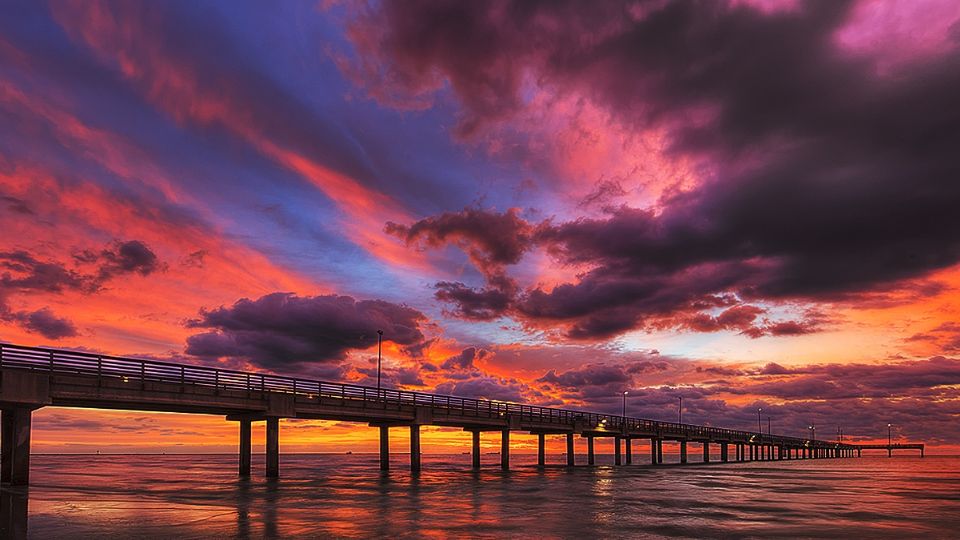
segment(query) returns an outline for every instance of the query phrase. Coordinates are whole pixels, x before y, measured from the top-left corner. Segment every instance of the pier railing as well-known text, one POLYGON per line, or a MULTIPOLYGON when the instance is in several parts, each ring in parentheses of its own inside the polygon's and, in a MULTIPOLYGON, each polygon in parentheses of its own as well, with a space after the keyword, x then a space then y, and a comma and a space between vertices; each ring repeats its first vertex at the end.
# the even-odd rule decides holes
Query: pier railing
POLYGON ((53 374, 91 376, 100 381, 107 379, 129 383, 166 383, 252 392, 273 392, 293 394, 295 402, 315 402, 320 399, 330 398, 365 406, 426 406, 452 416, 475 417, 518 416, 521 420, 566 426, 579 424, 588 428, 679 438, 742 441, 769 444, 788 444, 796 446, 836 446, 835 442, 821 441, 690 424, 684 424, 574 410, 392 389, 384 389, 344 383, 335 383, 271 374, 245 372, 210 367, 122 357, 77 351, 22 346, 0 343, 0 369, 6 368, 46 372, 53 374))

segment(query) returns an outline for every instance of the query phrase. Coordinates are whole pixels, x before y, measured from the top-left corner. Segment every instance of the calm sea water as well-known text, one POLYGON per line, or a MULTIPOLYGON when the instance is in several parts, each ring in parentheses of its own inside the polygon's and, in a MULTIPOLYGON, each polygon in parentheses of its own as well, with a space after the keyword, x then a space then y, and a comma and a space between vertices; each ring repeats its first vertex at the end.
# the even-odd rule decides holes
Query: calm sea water
MULTIPOLYGON (((281 480, 268 481, 262 477, 262 456, 254 456, 254 476, 245 482, 236 477, 235 455, 176 456, 34 456, 30 490, 3 490, 3 522, 5 539, 25 532, 29 538, 115 538, 410 537, 618 538, 635 537, 753 537, 960 538, 960 458, 933 456, 778 462, 655 468, 644 465, 565 468, 561 466, 534 467, 535 456, 512 455, 512 471, 505 473, 496 468, 498 456, 484 455, 485 469, 476 473, 469 471, 469 456, 424 456, 422 474, 410 476, 403 455, 397 455, 391 473, 379 473, 376 455, 282 455, 281 480)), ((600 456, 601 463, 613 461, 609 456, 600 456)))

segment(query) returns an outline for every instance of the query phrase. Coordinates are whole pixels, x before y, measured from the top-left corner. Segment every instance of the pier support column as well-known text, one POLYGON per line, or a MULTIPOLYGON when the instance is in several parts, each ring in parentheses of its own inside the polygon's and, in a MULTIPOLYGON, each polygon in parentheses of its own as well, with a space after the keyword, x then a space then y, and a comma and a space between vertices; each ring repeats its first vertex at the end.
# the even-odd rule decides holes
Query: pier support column
POLYGON ((651 438, 650 442, 651 444, 651 465, 657 465, 657 439, 651 438))
POLYGON ((545 466, 545 433, 537 433, 538 441, 538 466, 542 467, 545 466))
POLYGON ((728 442, 721 442, 720 445, 721 462, 725 463, 729 462, 728 447, 728 442))
POLYGON ((503 429, 501 437, 501 468, 504 470, 509 470, 510 454, 509 456, 510 448, 509 444, 510 430, 508 429, 503 429))
POLYGON ((279 477, 279 417, 267 417, 266 422, 266 476, 269 478, 275 478, 279 477))
POLYGON ((475 471, 480 469, 480 431, 472 431, 472 467, 475 471))
POLYGON ((566 444, 567 462, 567 466, 571 467, 575 466, 575 459, 574 436, 573 432, 566 434, 566 444))
POLYGON ((381 471, 388 471, 390 467, 389 432, 389 426, 379 426, 379 461, 381 471))
POLYGON ((857 456, 858 458, 862 457, 862 449, 858 448, 857 451, 857 456))
POLYGON ((419 472, 421 469, 421 455, 420 432, 420 425, 410 425, 410 464, 411 472, 419 472))
POLYGON ((622 463, 620 437, 618 436, 613 437, 614 445, 615 465, 620 466, 622 463))
POLYGON ((588 465, 595 465, 594 441, 594 436, 587 436, 588 454, 588 465))
POLYGON ((709 442, 705 441, 703 443, 703 462, 705 463, 709 463, 710 461, 710 451, 709 442))
POLYGON ((30 452, 32 413, 30 408, 19 407, 10 409, 4 409, 0 418, 0 445, 2 445, 2 455, 0 455, 0 481, 9 483, 15 486, 24 486, 29 485, 30 452))
POLYGON ((662 464, 663 462, 663 440, 661 439, 657 439, 657 464, 662 464))
POLYGON ((238 422, 239 426, 239 475, 245 477, 251 475, 251 455, 252 451, 251 440, 252 421, 248 419, 243 419, 238 422))
POLYGON ((679 443, 680 461, 681 464, 684 464, 688 462, 687 455, 687 441, 682 439, 679 443))
POLYGON ((624 438, 624 442, 625 460, 627 465, 632 464, 632 441, 630 437, 624 438))

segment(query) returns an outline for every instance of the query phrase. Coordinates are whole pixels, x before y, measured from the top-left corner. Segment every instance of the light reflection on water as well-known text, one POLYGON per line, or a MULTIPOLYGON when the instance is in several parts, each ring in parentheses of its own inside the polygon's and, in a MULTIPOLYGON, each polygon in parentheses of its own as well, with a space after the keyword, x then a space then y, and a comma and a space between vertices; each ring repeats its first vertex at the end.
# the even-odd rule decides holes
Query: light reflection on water
POLYGON ((669 537, 910 537, 956 538, 960 527, 960 458, 934 456, 778 462, 679 467, 534 467, 535 456, 512 455, 513 470, 504 474, 492 462, 480 472, 470 472, 467 456, 423 456, 423 472, 412 477, 399 454, 390 473, 379 473, 376 455, 286 455, 282 455, 281 480, 262 479, 262 456, 254 456, 254 476, 247 481, 236 478, 236 456, 32 456, 32 486, 28 489, 3 488, 0 510, 4 538, 14 538, 26 531, 31 538, 170 538, 355 537, 517 537, 559 538, 656 536, 669 537))

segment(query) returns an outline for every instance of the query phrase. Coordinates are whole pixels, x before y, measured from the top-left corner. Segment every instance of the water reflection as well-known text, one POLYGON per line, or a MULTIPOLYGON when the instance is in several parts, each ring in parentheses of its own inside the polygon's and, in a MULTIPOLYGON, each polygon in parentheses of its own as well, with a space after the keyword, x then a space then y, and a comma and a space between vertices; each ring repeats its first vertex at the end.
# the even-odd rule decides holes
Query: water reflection
POLYGON ((256 462, 251 479, 237 479, 234 456, 101 456, 92 468, 87 457, 35 456, 27 527, 27 490, 0 489, 1 538, 129 537, 160 538, 392 537, 459 536, 624 537, 639 533, 681 537, 752 536, 841 536, 856 531, 858 536, 951 536, 960 524, 960 458, 833 460, 829 461, 675 467, 535 467, 536 456, 514 456, 515 469, 504 473, 494 463, 475 473, 461 456, 424 456, 422 473, 412 476, 400 462, 388 473, 380 473, 370 456, 284 455, 280 480, 265 480, 256 462))
POLYGON ((16 540, 27 538, 28 496, 28 489, 21 487, 16 488, 4 486, 0 488, 0 538, 16 540))

